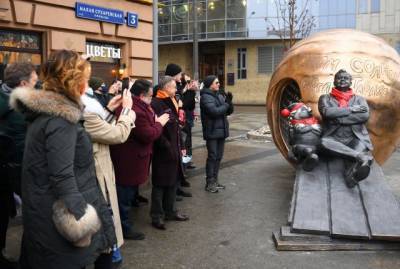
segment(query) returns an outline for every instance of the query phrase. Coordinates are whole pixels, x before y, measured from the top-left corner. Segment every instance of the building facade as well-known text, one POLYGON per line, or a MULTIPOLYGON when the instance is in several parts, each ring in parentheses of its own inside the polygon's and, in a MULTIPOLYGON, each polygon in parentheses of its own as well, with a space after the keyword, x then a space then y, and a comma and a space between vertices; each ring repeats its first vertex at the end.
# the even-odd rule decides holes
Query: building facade
POLYGON ((83 54, 91 55, 92 75, 100 77, 109 82, 115 78, 129 76, 135 78, 152 78, 152 42, 153 24, 152 1, 148 0, 137 1, 119 0, 84 0, 80 1, 68 0, 0 0, 0 80, 2 80, 4 68, 10 63, 20 61, 28 61, 38 66, 46 60, 51 51, 61 49, 71 49, 83 54))
MULTIPOLYGON (((265 104, 266 94, 269 81, 275 68, 283 57, 285 51, 279 33, 285 30, 282 20, 282 10, 276 3, 285 1, 257 0, 197 0, 198 35, 199 41, 199 69, 200 79, 210 74, 217 74, 226 90, 233 92, 236 104, 265 104)), ((297 14, 306 11, 313 25, 310 33, 336 28, 347 28, 360 30, 374 34, 384 39, 400 52, 400 1, 388 0, 297 0, 297 14)), ((160 0, 158 10, 159 34, 159 69, 161 74, 169 62, 174 62, 181 65, 186 72, 193 74, 192 50, 193 30, 193 0, 160 0)), ((338 36, 338 42, 346 42, 338 36)), ((298 39, 303 38, 299 34, 298 39)))

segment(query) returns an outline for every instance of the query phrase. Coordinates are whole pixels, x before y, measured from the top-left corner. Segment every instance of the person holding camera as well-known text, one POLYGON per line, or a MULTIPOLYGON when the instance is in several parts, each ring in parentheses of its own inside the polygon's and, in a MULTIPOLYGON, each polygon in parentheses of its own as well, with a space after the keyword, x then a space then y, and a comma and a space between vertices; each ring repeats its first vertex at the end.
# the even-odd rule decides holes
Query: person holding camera
MULTIPOLYGON (((111 146, 111 155, 115 170, 119 207, 124 238, 132 240, 141 240, 146 237, 143 233, 135 230, 132 222, 129 217, 133 200, 137 196, 139 188, 148 179, 151 160, 153 153, 153 144, 155 140, 159 138, 165 125, 166 125, 170 117, 166 113, 158 117, 154 113, 150 105, 152 98, 153 92, 150 81, 139 79, 135 81, 130 90, 132 94, 132 108, 136 114, 135 128, 131 132, 126 142, 122 144, 111 146)), ((116 113, 119 114, 119 109, 116 113)))
POLYGON ((203 137, 206 142, 208 154, 206 164, 206 183, 205 190, 212 193, 217 193, 221 189, 225 189, 225 186, 219 183, 218 178, 219 167, 223 156, 225 140, 229 135, 229 124, 227 116, 233 113, 232 94, 229 92, 226 93, 220 90, 220 84, 218 79, 215 75, 210 75, 203 80, 204 87, 201 91, 201 96, 200 103, 203 137))
MULTIPOLYGON (((123 235, 122 231, 118 205, 117 192, 115 185, 115 180, 114 169, 110 155, 110 145, 119 144, 126 141, 133 127, 136 116, 135 112, 131 110, 132 104, 132 99, 129 91, 126 89, 122 95, 117 95, 110 100, 105 110, 97 99, 87 94, 83 95, 81 99, 85 106, 84 111, 84 126, 86 131, 89 135, 93 144, 93 152, 96 170, 96 176, 106 201, 112 212, 117 240, 114 250, 113 257, 119 253, 119 249, 123 243, 123 235), (122 105, 123 111, 116 122, 114 111, 122 105)), ((122 257, 117 261, 122 263, 122 257)))

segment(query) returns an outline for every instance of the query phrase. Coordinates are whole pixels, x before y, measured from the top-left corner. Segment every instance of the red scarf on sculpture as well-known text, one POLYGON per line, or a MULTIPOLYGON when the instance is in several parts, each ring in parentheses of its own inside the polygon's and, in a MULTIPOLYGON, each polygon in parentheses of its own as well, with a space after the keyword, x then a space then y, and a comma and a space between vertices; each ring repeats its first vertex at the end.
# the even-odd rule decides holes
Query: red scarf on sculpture
POLYGON ((338 101, 339 105, 339 107, 348 107, 348 103, 350 99, 354 96, 353 92, 351 88, 348 91, 344 92, 343 92, 335 88, 332 88, 332 90, 330 94, 333 97, 338 101))
POLYGON ((315 124, 319 124, 319 121, 314 117, 309 117, 311 118, 301 119, 294 119, 290 120, 290 123, 293 125, 298 124, 311 125, 315 124))

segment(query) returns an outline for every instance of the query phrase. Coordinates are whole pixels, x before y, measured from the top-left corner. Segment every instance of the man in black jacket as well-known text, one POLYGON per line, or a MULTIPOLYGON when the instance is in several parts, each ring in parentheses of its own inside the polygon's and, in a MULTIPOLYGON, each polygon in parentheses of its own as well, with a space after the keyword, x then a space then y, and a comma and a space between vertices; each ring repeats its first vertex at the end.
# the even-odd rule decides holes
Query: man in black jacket
POLYGON ((229 124, 226 116, 233 113, 232 94, 228 92, 224 97, 219 90, 220 85, 217 77, 212 75, 207 77, 203 82, 204 84, 204 88, 201 92, 201 97, 200 102, 203 137, 206 142, 208 153, 206 165, 206 185, 205 190, 212 193, 217 193, 219 189, 225 189, 225 186, 218 182, 218 173, 221 160, 223 156, 225 139, 229 136, 229 124))

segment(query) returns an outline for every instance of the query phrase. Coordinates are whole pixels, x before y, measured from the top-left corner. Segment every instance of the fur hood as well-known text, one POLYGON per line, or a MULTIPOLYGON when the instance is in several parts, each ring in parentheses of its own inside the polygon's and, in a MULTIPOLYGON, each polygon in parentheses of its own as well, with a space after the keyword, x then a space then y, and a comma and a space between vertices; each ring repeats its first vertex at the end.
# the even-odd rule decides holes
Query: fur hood
POLYGON ((10 98, 10 107, 22 113, 26 111, 26 110, 41 114, 45 114, 57 117, 61 117, 72 123, 77 123, 82 117, 82 112, 81 105, 75 103, 66 97, 61 94, 55 92, 42 90, 38 90, 26 87, 19 87, 12 91, 10 98))

